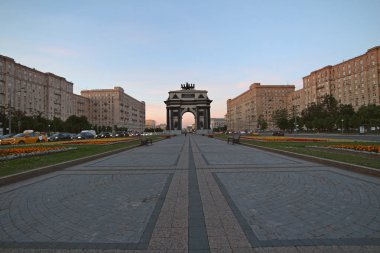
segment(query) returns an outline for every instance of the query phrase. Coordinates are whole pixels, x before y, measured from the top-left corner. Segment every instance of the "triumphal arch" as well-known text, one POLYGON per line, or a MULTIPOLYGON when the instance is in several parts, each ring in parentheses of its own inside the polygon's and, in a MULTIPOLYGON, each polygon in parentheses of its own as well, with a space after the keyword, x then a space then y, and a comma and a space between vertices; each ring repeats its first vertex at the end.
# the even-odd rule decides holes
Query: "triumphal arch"
POLYGON ((168 99, 165 102, 167 110, 167 130, 172 133, 180 133, 183 127, 182 124, 182 117, 187 111, 193 114, 195 118, 195 126, 197 133, 208 133, 211 131, 210 126, 210 105, 212 101, 208 97, 208 91, 204 90, 196 90, 194 84, 187 83, 185 84, 181 84, 181 90, 170 91, 168 99))

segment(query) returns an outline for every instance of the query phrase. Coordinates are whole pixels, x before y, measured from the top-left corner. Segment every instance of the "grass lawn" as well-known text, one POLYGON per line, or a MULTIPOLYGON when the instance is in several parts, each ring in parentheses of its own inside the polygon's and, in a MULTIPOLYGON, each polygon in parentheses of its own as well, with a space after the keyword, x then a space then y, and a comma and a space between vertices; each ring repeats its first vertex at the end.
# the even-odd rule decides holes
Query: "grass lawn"
MULTIPOLYGON (((310 148, 313 147, 322 147, 332 145, 345 145, 343 144, 352 145, 375 145, 379 146, 380 142, 371 142, 332 140, 321 142, 285 142, 269 142, 250 140, 246 140, 240 139, 240 142, 252 145, 271 148, 288 151, 296 153, 309 155, 322 158, 325 158, 342 162, 370 167, 373 168, 380 169, 380 155, 373 155, 361 154, 358 152, 343 151, 330 149, 322 149, 310 148)), ((226 135, 217 135, 214 137, 221 139, 227 139, 226 135)))
MULTIPOLYGON (((0 177, 18 173, 42 167, 72 160, 89 156, 101 153, 118 149, 136 146, 140 145, 140 141, 137 139, 132 141, 113 144, 111 145, 87 145, 83 144, 79 145, 66 145, 58 144, 58 146, 76 147, 77 149, 73 150, 45 155, 22 158, 6 161, 0 161, 0 177)), ((151 136, 153 141, 161 140, 163 138, 159 136, 151 136)), ((12 146, 3 146, 0 148, 8 148, 12 146)), ((45 145, 51 145, 50 143, 45 145)))

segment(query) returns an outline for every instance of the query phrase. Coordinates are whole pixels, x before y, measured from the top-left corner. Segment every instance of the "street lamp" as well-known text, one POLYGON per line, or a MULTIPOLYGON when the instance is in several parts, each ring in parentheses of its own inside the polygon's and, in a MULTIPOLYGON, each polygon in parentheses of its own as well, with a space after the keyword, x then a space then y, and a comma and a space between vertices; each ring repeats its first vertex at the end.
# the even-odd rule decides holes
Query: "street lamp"
POLYGON ((343 135, 343 125, 344 119, 341 119, 342 124, 342 128, 341 132, 343 135))

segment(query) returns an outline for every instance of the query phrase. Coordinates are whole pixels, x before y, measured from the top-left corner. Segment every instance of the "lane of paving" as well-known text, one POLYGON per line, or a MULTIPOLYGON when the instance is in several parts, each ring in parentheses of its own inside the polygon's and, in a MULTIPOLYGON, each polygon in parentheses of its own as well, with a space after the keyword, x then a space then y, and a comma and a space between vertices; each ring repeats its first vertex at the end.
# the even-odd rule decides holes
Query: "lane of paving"
MULTIPOLYGON (((60 171, 5 187, 0 189, 0 248, 53 249, 101 249, 144 250, 157 247, 153 242, 163 234, 156 227, 172 227, 173 216, 169 216, 165 224, 165 215, 177 211, 177 215, 188 216, 178 211, 177 204, 184 204, 174 198, 174 205, 161 216, 161 209, 166 205, 170 204, 173 193, 184 191, 178 181, 184 181, 183 172, 188 166, 183 155, 183 151, 185 144, 183 136, 162 141, 151 146, 145 146, 60 171), (162 221, 158 224, 157 219, 160 217, 162 221), (169 189, 173 186, 177 189, 169 189)), ((187 223, 181 224, 182 218, 176 221, 176 246, 169 242, 162 248, 186 249, 187 231, 187 223)))
POLYGON ((285 250, 292 252, 322 252, 324 247, 334 252, 345 252, 359 247, 361 252, 370 252, 370 250, 380 250, 380 178, 366 176, 310 162, 237 145, 228 145, 222 141, 204 138, 196 136, 194 148, 198 154, 198 162, 201 193, 204 199, 206 222, 209 232, 210 243, 216 242, 210 248, 219 250, 226 249, 231 250, 255 247, 257 251, 274 250, 285 250), (245 239, 241 239, 244 234, 245 239))
POLYGON ((112 252, 380 252, 380 179, 238 145, 229 145, 225 142, 202 136, 188 135, 176 137, 76 166, 67 169, 0 188, 0 252, 34 252, 38 249, 51 249, 58 252, 80 252, 82 248, 112 252))

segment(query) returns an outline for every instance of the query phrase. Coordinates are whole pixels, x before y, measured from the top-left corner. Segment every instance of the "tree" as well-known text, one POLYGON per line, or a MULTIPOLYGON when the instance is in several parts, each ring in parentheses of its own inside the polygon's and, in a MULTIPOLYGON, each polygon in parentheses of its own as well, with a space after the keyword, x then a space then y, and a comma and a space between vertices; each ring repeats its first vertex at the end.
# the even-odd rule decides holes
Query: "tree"
POLYGON ((336 124, 336 120, 338 113, 338 103, 336 99, 331 95, 324 95, 320 100, 320 102, 316 103, 311 103, 308 107, 303 110, 301 114, 302 116, 302 120, 308 129, 315 129, 319 131, 322 130, 328 130, 330 131, 335 128, 336 124))
POLYGON ((267 129, 268 125, 268 124, 265 120, 263 115, 260 115, 258 119, 258 126, 260 130, 264 130, 267 129))
MULTIPOLYGON (((86 117, 84 116, 79 117, 74 115, 70 115, 65 122, 65 127, 66 131, 74 133, 78 133, 83 130, 90 129, 91 129, 91 125, 88 121, 86 117)), ((111 130, 111 127, 110 128, 111 130)))
POLYGON ((302 121, 303 121, 307 129, 314 129, 314 128, 318 129, 320 125, 319 123, 314 120, 317 118, 323 118, 323 109, 321 105, 322 104, 312 103, 310 105, 301 112, 302 117, 302 121))
POLYGON ((65 122, 60 119, 61 118, 54 117, 52 121, 50 123, 50 131, 56 132, 60 132, 64 131, 65 126, 65 122))
POLYGON ((289 122, 288 117, 288 113, 287 109, 278 109, 280 110, 276 110, 273 115, 273 119, 277 127, 278 127, 282 130, 288 129, 290 125, 289 122))
POLYGON ((336 118, 336 125, 341 127, 342 121, 343 119, 343 126, 346 130, 347 129, 354 127, 357 127, 354 125, 356 125, 354 117, 355 115, 355 111, 352 105, 350 104, 340 104, 338 107, 338 115, 336 118))
POLYGON ((359 108, 356 114, 357 118, 357 123, 361 124, 359 125, 364 125, 368 128, 375 126, 380 126, 380 105, 370 104, 371 105, 364 106, 364 105, 359 108))

